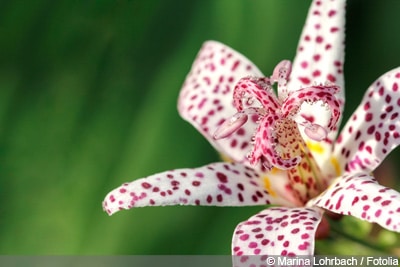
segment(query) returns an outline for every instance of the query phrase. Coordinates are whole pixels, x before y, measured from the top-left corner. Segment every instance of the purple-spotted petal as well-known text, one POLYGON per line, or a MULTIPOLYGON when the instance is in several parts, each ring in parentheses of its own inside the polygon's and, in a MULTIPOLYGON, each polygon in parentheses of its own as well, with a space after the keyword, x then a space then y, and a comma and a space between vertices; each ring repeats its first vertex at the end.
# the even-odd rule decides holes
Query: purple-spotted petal
POLYGON ((210 143, 222 154, 238 162, 244 161, 250 148, 251 137, 256 128, 255 120, 251 119, 238 130, 226 138, 215 140, 213 135, 220 125, 227 119, 238 112, 233 104, 233 91, 236 84, 243 77, 251 76, 262 77, 263 75, 253 63, 245 57, 239 53, 225 45, 214 41, 209 41, 204 43, 184 83, 179 96, 178 109, 181 116, 188 121, 207 138, 210 143))
POLYGON ((291 78, 288 89, 290 91, 294 91, 306 86, 310 86, 315 83, 322 84, 329 82, 337 85, 343 89, 339 94, 343 99, 344 93, 344 81, 343 74, 344 52, 345 22, 345 0, 334 0, 328 1, 314 0, 309 10, 306 22, 302 32, 293 64, 291 78))
POLYGON ((362 173, 360 174, 346 174, 322 194, 309 203, 333 212, 353 216, 371 222, 380 224, 381 226, 390 230, 400 232, 400 194, 396 191, 378 184, 372 176, 362 173))
POLYGON ((185 205, 230 206, 238 206, 261 205, 276 203, 288 205, 289 204, 273 191, 269 183, 267 185, 264 177, 262 177, 252 169, 241 164, 229 163, 215 163, 203 167, 192 169, 181 169, 168 171, 133 181, 129 183, 125 183, 112 191, 107 195, 103 203, 104 210, 110 215, 120 210, 146 206, 185 205))
POLYGON ((396 68, 383 75, 370 86, 365 94, 361 103, 344 127, 339 137, 335 146, 334 155, 339 161, 340 166, 342 170, 351 171, 372 171, 379 165, 389 152, 390 152, 400 144, 400 68, 396 68))
POLYGON ((239 224, 235 230, 232 243, 232 253, 237 256, 254 255, 281 255, 285 256, 304 255, 312 255, 314 251, 314 239, 316 230, 322 217, 322 213, 319 210, 310 208, 270 208, 264 210, 248 219, 248 220, 239 224))

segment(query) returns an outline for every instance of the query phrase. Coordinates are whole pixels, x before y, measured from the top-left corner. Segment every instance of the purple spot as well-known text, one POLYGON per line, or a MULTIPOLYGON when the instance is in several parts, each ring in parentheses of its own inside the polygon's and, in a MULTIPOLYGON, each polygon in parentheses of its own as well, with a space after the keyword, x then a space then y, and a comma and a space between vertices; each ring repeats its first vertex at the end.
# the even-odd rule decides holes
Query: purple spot
POLYGON ((249 248, 256 248, 258 246, 256 242, 250 242, 249 244, 249 248))
POLYGON ((342 200, 343 200, 344 196, 345 195, 341 195, 337 203, 336 204, 335 208, 338 209, 340 208, 342 200))
POLYGON ((151 188, 151 184, 147 183, 148 182, 144 182, 140 185, 142 185, 142 187, 146 189, 151 188))
POLYGON ((240 240, 245 241, 249 238, 249 235, 248 234, 244 234, 240 236, 240 240))
POLYGON ((220 172, 217 172, 216 175, 220 182, 225 183, 229 182, 228 181, 227 176, 224 174, 220 172))

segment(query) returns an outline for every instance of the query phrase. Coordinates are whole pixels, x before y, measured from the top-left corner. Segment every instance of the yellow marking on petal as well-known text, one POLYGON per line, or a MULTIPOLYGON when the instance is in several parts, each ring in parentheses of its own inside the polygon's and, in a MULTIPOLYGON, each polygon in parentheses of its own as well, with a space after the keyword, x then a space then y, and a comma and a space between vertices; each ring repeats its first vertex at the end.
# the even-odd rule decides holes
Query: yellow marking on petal
POLYGON ((268 172, 272 174, 277 174, 280 170, 278 168, 274 167, 268 172))
POLYGON ((234 162, 234 160, 228 156, 223 154, 220 154, 221 159, 225 162, 232 163, 234 162))
POLYGON ((272 190, 270 179, 266 176, 263 177, 264 185, 265 188, 271 196, 274 197, 278 194, 274 193, 276 192, 272 190))
POLYGON ((337 158, 332 156, 330 159, 330 161, 334 168, 337 176, 340 176, 341 174, 341 169, 338 161, 337 158))
POLYGON ((323 154, 325 150, 325 149, 321 144, 316 142, 312 142, 308 141, 307 143, 307 147, 313 152, 320 154, 323 154))

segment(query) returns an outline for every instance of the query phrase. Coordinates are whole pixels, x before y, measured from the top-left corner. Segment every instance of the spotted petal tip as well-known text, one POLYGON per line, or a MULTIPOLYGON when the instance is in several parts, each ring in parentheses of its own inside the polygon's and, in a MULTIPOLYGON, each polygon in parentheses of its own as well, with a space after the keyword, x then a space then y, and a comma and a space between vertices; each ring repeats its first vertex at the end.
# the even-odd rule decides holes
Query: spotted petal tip
POLYGON ((314 249, 314 239, 316 230, 322 218, 322 214, 318 209, 304 208, 270 208, 262 211, 248 220, 239 224, 235 230, 232 243, 232 253, 237 256, 256 255, 279 255, 284 256, 307 255, 313 255, 314 249))
POLYGON ((263 205, 274 203, 285 203, 280 200, 279 196, 272 196, 266 189, 264 185, 264 180, 253 170, 241 164, 229 163, 215 163, 198 168, 192 169, 182 169, 174 170, 152 175, 146 178, 139 179, 129 183, 126 183, 110 192, 106 197, 103 203, 104 210, 110 215, 120 210, 146 206, 187 205, 220 206, 240 206, 263 205))
MULTIPOLYGON (((328 1, 322 0, 314 0, 309 10, 306 22, 302 33, 293 65, 291 79, 289 86, 289 90, 296 90, 304 86, 309 86, 313 83, 323 84, 326 82, 334 83, 343 89, 344 85, 343 71, 344 55, 345 19, 345 0, 334 0, 328 1)), ((343 90, 339 93, 341 99, 345 95, 343 90)))
POLYGON ((360 219, 379 224, 383 227, 393 231, 400 232, 400 194, 394 190, 378 184, 376 180, 370 175, 362 174, 346 174, 328 189, 325 193, 311 201, 310 204, 314 204, 319 207, 341 214, 354 216, 360 219))

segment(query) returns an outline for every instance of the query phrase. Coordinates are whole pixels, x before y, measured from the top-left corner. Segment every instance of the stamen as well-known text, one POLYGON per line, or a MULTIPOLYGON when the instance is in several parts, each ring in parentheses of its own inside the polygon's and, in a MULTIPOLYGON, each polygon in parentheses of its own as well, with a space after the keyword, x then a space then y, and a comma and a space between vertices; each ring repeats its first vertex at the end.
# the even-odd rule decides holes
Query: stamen
POLYGON ((261 108, 256 108, 250 107, 252 108, 247 108, 237 113, 230 118, 225 120, 218 128, 215 132, 213 136, 215 140, 221 139, 229 136, 232 134, 247 122, 249 114, 250 115, 256 114, 259 116, 264 116, 265 114, 265 110, 261 108))
POLYGON ((248 119, 248 115, 245 112, 241 111, 243 112, 239 112, 234 115, 229 119, 225 120, 218 128, 215 132, 213 136, 215 140, 227 137, 237 130, 246 123, 248 119))
POLYGON ((326 128, 321 126, 317 124, 310 123, 305 126, 304 133, 310 138, 315 141, 321 141, 327 137, 328 131, 326 128))

